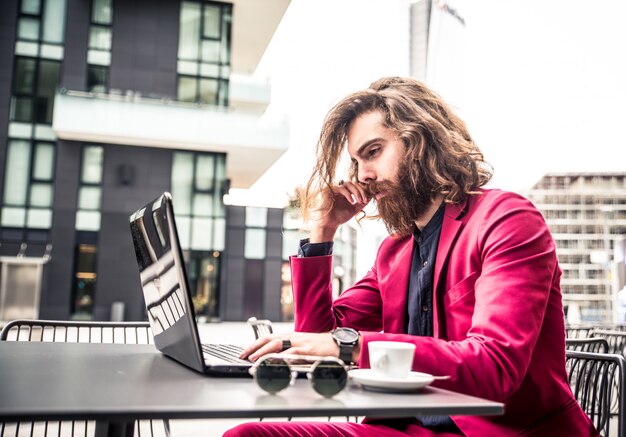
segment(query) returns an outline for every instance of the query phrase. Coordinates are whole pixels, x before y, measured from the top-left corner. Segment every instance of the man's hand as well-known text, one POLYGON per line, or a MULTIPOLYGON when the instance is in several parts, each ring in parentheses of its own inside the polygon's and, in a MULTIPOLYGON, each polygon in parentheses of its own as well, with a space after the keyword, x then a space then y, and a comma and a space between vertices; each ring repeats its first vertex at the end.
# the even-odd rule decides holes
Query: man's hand
POLYGON ((340 183, 325 190, 321 193, 322 199, 319 207, 312 215, 311 222, 310 243, 316 243, 325 242, 333 240, 337 228, 351 219, 369 203, 371 197, 361 185, 350 181, 341 181, 340 183))
POLYGON ((324 333, 297 333, 283 334, 272 334, 264 337, 257 340, 245 349, 240 358, 254 361, 266 354, 284 352, 289 354, 327 356, 339 356, 339 348, 333 339, 330 332, 324 333), (282 350, 283 340, 290 340, 291 344, 291 348, 286 350, 282 350))

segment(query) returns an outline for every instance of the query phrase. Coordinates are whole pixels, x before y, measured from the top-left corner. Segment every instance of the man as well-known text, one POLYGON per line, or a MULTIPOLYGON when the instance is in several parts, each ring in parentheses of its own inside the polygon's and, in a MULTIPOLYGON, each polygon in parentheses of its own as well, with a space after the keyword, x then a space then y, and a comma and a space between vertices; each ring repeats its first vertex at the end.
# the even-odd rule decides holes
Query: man
POLYGON ((505 403, 504 416, 470 416, 432 417, 353 423, 257 423, 240 425, 226 435, 416 436, 592 436, 598 434, 570 392, 565 367, 565 329, 555 245, 540 212, 527 200, 513 193, 483 189, 492 174, 464 124, 435 93, 416 80, 405 78, 384 78, 342 100, 328 114, 321 133, 315 170, 302 196, 303 212, 311 221, 310 240, 302 242, 299 256, 291 258, 296 334, 265 337, 248 347, 242 356, 255 360, 269 352, 279 352, 288 344, 287 353, 351 357, 361 367, 369 367, 368 342, 376 340, 404 341, 416 344, 413 370, 439 375, 450 375, 450 380, 438 381, 433 385, 505 403), (373 198, 391 236, 382 242, 373 268, 352 287, 332 302, 332 242, 337 228, 357 214, 373 198), (350 181, 334 183, 339 159, 345 147, 351 159, 350 181), (359 331, 355 345, 341 342, 344 326, 359 331))

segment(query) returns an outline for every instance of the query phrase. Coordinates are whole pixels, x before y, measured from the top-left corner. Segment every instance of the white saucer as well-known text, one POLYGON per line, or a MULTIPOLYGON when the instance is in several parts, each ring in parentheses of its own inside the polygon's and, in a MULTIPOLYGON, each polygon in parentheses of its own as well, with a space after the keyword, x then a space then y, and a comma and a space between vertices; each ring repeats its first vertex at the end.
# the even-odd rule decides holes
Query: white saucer
POLYGON ((367 389, 376 391, 395 392, 410 392, 427 386, 432 383, 434 379, 432 375, 418 372, 410 372, 407 378, 390 378, 382 376, 371 369, 355 369, 349 371, 348 374, 352 381, 361 385, 367 389))

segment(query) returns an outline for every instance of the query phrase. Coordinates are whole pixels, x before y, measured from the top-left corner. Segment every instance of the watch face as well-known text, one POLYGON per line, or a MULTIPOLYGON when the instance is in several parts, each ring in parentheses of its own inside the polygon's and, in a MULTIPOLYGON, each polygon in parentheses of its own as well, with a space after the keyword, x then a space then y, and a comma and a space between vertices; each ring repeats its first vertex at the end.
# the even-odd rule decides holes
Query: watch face
POLYGON ((333 336, 339 341, 343 343, 350 343, 358 341, 358 333, 351 329, 339 328, 334 331, 333 336))

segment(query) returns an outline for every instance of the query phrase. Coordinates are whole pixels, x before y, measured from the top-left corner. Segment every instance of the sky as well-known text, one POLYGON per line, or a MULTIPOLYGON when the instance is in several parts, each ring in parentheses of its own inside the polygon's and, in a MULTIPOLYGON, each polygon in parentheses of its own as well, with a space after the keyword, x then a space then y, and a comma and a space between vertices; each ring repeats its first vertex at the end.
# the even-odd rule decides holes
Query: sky
MULTIPOLYGON (((490 186, 522 192, 530 188, 547 172, 626 171, 623 128, 626 115, 626 31, 623 20, 626 15, 626 2, 619 0, 592 2, 580 0, 459 0, 446 2, 458 10, 465 20, 464 27, 452 17, 435 9, 433 15, 428 84, 454 106, 467 123, 471 133, 495 171, 490 186)), ((306 181, 323 117, 333 104, 346 94, 364 87, 383 75, 409 75, 409 0, 292 0, 290 5, 256 73, 268 76, 272 84, 272 101, 268 113, 288 116, 290 127, 290 150, 252 187, 253 199, 278 207, 292 190, 306 181)))
MULTIPOLYGON (((525 193, 547 172, 626 171, 624 128, 626 124, 626 29, 626 0, 595 2, 580 0, 447 0, 464 19, 465 25, 434 7, 431 25, 428 85, 445 98, 466 122, 473 137, 494 169, 494 176, 489 186, 525 193)), ((272 100, 267 116, 287 116, 290 124, 290 142, 288 152, 251 188, 247 203, 283 207, 288 194, 306 181, 313 162, 313 155, 323 117, 333 104, 348 93, 363 88, 383 75, 409 75, 409 0, 292 0, 256 73, 269 77, 272 85, 272 100)), ((361 262, 366 267, 372 255, 361 262)))

